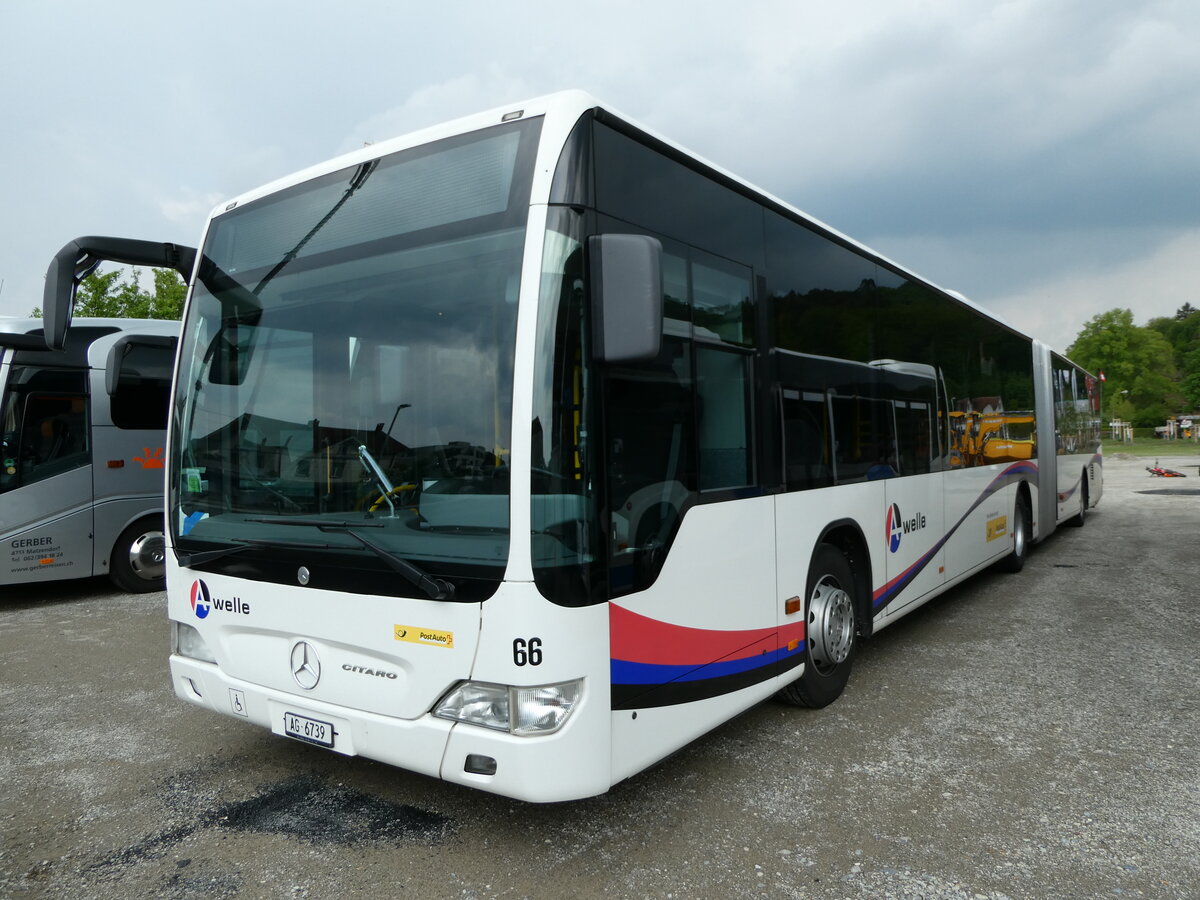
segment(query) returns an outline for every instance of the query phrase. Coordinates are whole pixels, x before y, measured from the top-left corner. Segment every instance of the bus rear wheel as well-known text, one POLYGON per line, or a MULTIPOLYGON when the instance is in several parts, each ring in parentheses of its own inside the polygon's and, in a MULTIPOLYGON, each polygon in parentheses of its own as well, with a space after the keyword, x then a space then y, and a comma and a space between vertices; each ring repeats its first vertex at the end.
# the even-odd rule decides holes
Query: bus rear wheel
POLYGON ((1028 556, 1031 540, 1031 514, 1029 501, 1025 493, 1020 493, 1017 498, 1014 509, 1013 536, 1013 551, 998 563, 998 568, 1002 571, 1010 573, 1016 573, 1021 571, 1028 556))
POLYGON ((1080 505, 1078 513, 1073 517, 1069 519, 1067 524, 1074 527, 1082 527, 1085 525, 1089 503, 1087 474, 1086 470, 1081 477, 1081 481, 1079 493, 1080 497, 1080 505))
POLYGON ((830 704, 841 695, 849 679, 857 638, 855 583, 852 569, 845 555, 831 544, 822 544, 817 547, 810 565, 807 582, 806 615, 806 657, 803 675, 779 692, 783 699, 796 705, 811 708, 821 708, 830 704))
POLYGON ((120 589, 130 593, 145 593, 163 590, 165 585, 165 541, 161 522, 150 517, 134 523, 125 529, 117 539, 110 558, 109 578, 120 589))

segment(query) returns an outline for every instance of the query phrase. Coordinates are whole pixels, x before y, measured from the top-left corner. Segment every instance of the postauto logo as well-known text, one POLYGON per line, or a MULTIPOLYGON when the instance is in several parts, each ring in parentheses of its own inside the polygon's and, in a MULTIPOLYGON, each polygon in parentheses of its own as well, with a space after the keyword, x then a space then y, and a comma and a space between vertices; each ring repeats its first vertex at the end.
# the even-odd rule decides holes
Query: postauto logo
POLYGON ((191 607, 197 618, 203 619, 207 617, 212 609, 211 596, 207 585, 201 580, 196 580, 191 587, 190 598, 191 607))

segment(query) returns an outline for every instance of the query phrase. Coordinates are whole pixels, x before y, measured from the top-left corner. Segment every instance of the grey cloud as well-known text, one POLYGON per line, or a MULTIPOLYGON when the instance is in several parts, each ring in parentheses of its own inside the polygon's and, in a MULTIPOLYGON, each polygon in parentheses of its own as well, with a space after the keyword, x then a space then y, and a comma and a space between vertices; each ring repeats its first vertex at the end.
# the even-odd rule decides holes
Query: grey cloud
MULTIPOLYGON (((207 204, 349 149, 450 117, 565 87, 583 87, 671 138, 946 286, 957 288, 1027 330, 1050 326, 1035 313, 1058 289, 1109 267, 1131 272, 1152 260, 1178 267, 1173 283, 1196 283, 1200 262, 1163 249, 1198 226, 1200 142, 1200 20, 1185 3, 1168 0, 1014 0, 998 3, 939 0, 914 6, 869 0, 830 5, 767 0, 720 3, 669 2, 563 6, 546 0, 426 8, 381 2, 253 4, 214 0, 202 9, 135 1, 101 11, 79 0, 47 5, 0 4, 0 32, 14 36, 0 92, 0 120, 15 138, 0 145, 0 313, 23 313, 39 301, 42 274, 51 254, 68 238, 86 231, 195 242, 207 204)), ((1079 325, 1110 298, 1093 289, 1094 300, 1072 299, 1079 325)))

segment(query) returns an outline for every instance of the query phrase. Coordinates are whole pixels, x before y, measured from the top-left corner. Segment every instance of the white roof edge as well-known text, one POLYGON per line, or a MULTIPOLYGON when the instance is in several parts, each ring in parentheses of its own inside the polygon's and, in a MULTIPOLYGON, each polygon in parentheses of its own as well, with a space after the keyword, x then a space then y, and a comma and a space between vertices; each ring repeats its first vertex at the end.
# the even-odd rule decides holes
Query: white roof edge
MULTIPOLYGON (((178 320, 95 317, 72 317, 71 326, 114 327, 125 333, 160 333, 169 334, 178 332, 182 325, 178 320)), ((45 320, 40 318, 26 317, 0 317, 0 332, 19 334, 44 327, 45 320)))
POLYGON ((520 111, 522 119, 554 113, 564 115, 574 112, 576 118, 588 109, 599 106, 609 108, 585 92, 578 90, 565 90, 559 92, 499 106, 376 142, 355 150, 333 157, 232 197, 217 205, 210 214, 210 218, 246 203, 314 178, 429 142, 501 124, 504 116, 520 111))

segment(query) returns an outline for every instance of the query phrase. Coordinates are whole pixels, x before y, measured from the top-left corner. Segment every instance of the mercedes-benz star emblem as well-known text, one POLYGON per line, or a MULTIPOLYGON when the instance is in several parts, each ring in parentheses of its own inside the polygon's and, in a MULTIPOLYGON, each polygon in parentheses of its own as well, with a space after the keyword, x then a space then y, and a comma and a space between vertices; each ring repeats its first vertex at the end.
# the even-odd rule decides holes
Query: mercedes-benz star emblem
POLYGON ((299 641, 292 648, 290 659, 292 675, 299 687, 305 690, 312 690, 318 683, 321 673, 321 664, 315 649, 307 641, 299 641))

